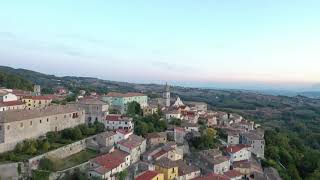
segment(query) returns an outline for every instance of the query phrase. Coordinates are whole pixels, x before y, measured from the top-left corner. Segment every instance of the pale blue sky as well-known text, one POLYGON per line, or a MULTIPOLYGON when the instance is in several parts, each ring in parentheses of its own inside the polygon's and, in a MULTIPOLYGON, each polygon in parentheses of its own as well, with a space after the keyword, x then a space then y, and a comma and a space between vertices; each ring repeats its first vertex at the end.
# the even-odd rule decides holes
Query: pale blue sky
POLYGON ((254 0, 142 0, 133 1, 81 0, 29 1, 2 0, 0 4, 0 64, 23 68, 27 68, 47 73, 59 75, 71 75, 94 76, 106 79, 136 82, 172 82, 208 84, 213 83, 245 84, 294 85, 309 85, 320 81, 320 1, 316 0, 269 0, 265 1, 254 0))

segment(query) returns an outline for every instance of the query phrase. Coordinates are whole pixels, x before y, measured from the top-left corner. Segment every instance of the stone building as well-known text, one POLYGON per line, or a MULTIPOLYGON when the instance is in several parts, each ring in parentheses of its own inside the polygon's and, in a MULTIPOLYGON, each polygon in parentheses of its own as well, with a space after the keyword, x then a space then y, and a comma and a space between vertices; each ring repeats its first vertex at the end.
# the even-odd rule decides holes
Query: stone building
POLYGON ((166 107, 170 107, 171 96, 170 92, 170 88, 168 84, 166 83, 163 95, 163 97, 165 100, 165 105, 166 107))
POLYGON ((130 156, 128 153, 118 150, 114 150, 113 152, 99 156, 95 158, 90 160, 89 163, 90 165, 88 173, 89 179, 93 177, 97 177, 101 179, 108 179, 106 180, 112 179, 116 179, 116 174, 121 172, 127 168, 130 164, 130 156))
POLYGON ((209 150, 206 150, 198 152, 195 157, 196 159, 195 164, 205 173, 211 173, 222 174, 230 170, 230 160, 228 157, 224 156, 223 156, 221 151, 217 149, 213 149, 209 150))
POLYGON ((154 147, 160 144, 165 144, 167 141, 167 133, 165 132, 152 132, 154 133, 150 133, 146 134, 145 138, 147 139, 147 145, 149 148, 154 147))
POLYGON ((121 150, 130 154, 131 158, 130 162, 132 163, 130 164, 137 163, 135 162, 139 161, 140 157, 146 150, 146 140, 143 138, 139 136, 133 134, 127 139, 118 142, 117 147, 121 150))
POLYGON ((240 136, 240 144, 245 144, 250 146, 251 148, 250 147, 251 152, 257 156, 259 158, 264 158, 265 141, 263 136, 262 136, 255 131, 248 131, 250 132, 241 133, 240 136))
POLYGON ((102 97, 102 100, 107 103, 113 108, 117 109, 121 111, 121 113, 125 113, 127 111, 127 107, 128 103, 136 101, 134 102, 136 102, 140 104, 141 108, 148 106, 148 99, 147 95, 140 93, 126 93, 124 94, 122 93, 111 92, 106 95, 102 97))
POLYGON ((26 109, 32 110, 30 109, 36 109, 48 107, 51 103, 53 99, 51 96, 25 96, 27 97, 23 97, 22 100, 26 105, 26 109))
POLYGON ((191 180, 195 178, 200 176, 201 174, 200 169, 197 167, 193 165, 187 164, 183 160, 179 160, 175 162, 177 163, 179 170, 177 180, 191 180))
POLYGON ((109 105, 97 99, 93 98, 85 98, 80 100, 76 103, 80 108, 86 109, 85 110, 85 116, 86 122, 87 124, 92 123, 93 123, 96 121, 100 121, 98 122, 104 123, 105 117, 108 113, 109 105))
POLYGON ((8 151, 14 149, 15 145, 20 142, 26 139, 37 138, 46 135, 47 132, 60 131, 64 129, 74 127, 81 124, 85 123, 84 115, 85 111, 76 107, 77 106, 70 105, 64 106, 58 105, 56 106, 50 106, 46 108, 42 109, 28 110, 16 110, 0 112, 0 152, 8 151))
POLYGON ((25 105, 22 101, 18 100, 17 101, 1 102, 0 103, 0 111, 18 110, 25 109, 26 106, 25 105))

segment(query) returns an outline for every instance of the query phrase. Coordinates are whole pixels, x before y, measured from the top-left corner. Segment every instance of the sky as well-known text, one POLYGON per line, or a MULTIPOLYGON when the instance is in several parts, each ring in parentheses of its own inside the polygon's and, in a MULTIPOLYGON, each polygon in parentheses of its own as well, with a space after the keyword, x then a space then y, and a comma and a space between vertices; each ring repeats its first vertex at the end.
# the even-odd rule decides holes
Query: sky
POLYGON ((193 86, 253 88, 278 88, 282 89, 307 88, 320 82, 320 10, 320 0, 270 0, 266 1, 252 0, 137 0, 110 1, 106 0, 57 0, 53 1, 45 0, 30 0, 26 1, 8 0, 1 0, 0 11, 0 64, 17 68, 24 68, 61 76, 68 75, 97 77, 105 79, 132 82, 168 82, 193 86))

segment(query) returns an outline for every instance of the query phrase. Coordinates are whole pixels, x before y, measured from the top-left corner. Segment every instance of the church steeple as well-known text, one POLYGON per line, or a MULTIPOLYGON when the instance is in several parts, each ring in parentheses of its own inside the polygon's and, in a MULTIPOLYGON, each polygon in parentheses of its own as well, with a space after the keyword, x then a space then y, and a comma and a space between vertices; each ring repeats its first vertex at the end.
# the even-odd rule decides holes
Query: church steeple
POLYGON ((164 90, 163 97, 165 99, 166 103, 166 107, 170 107, 170 88, 168 84, 166 83, 164 90))

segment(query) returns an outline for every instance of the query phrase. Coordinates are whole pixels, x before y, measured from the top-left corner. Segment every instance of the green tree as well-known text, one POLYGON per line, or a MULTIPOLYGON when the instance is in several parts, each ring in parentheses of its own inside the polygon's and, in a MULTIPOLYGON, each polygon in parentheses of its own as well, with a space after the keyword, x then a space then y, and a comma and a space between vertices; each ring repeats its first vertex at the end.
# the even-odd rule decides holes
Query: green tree
POLYGON ((42 150, 45 152, 49 151, 50 147, 50 143, 46 140, 45 140, 42 145, 42 150))
POLYGON ((125 179, 128 175, 128 171, 126 170, 123 171, 117 174, 118 179, 121 180, 125 180, 125 179))
POLYGON ((127 115, 132 116, 132 117, 136 115, 142 115, 143 112, 142 111, 141 107, 139 103, 135 101, 128 103, 127 106, 127 115))
POLYGON ((182 121, 180 120, 182 119, 174 118, 170 118, 169 120, 169 124, 179 126, 181 126, 182 121))

